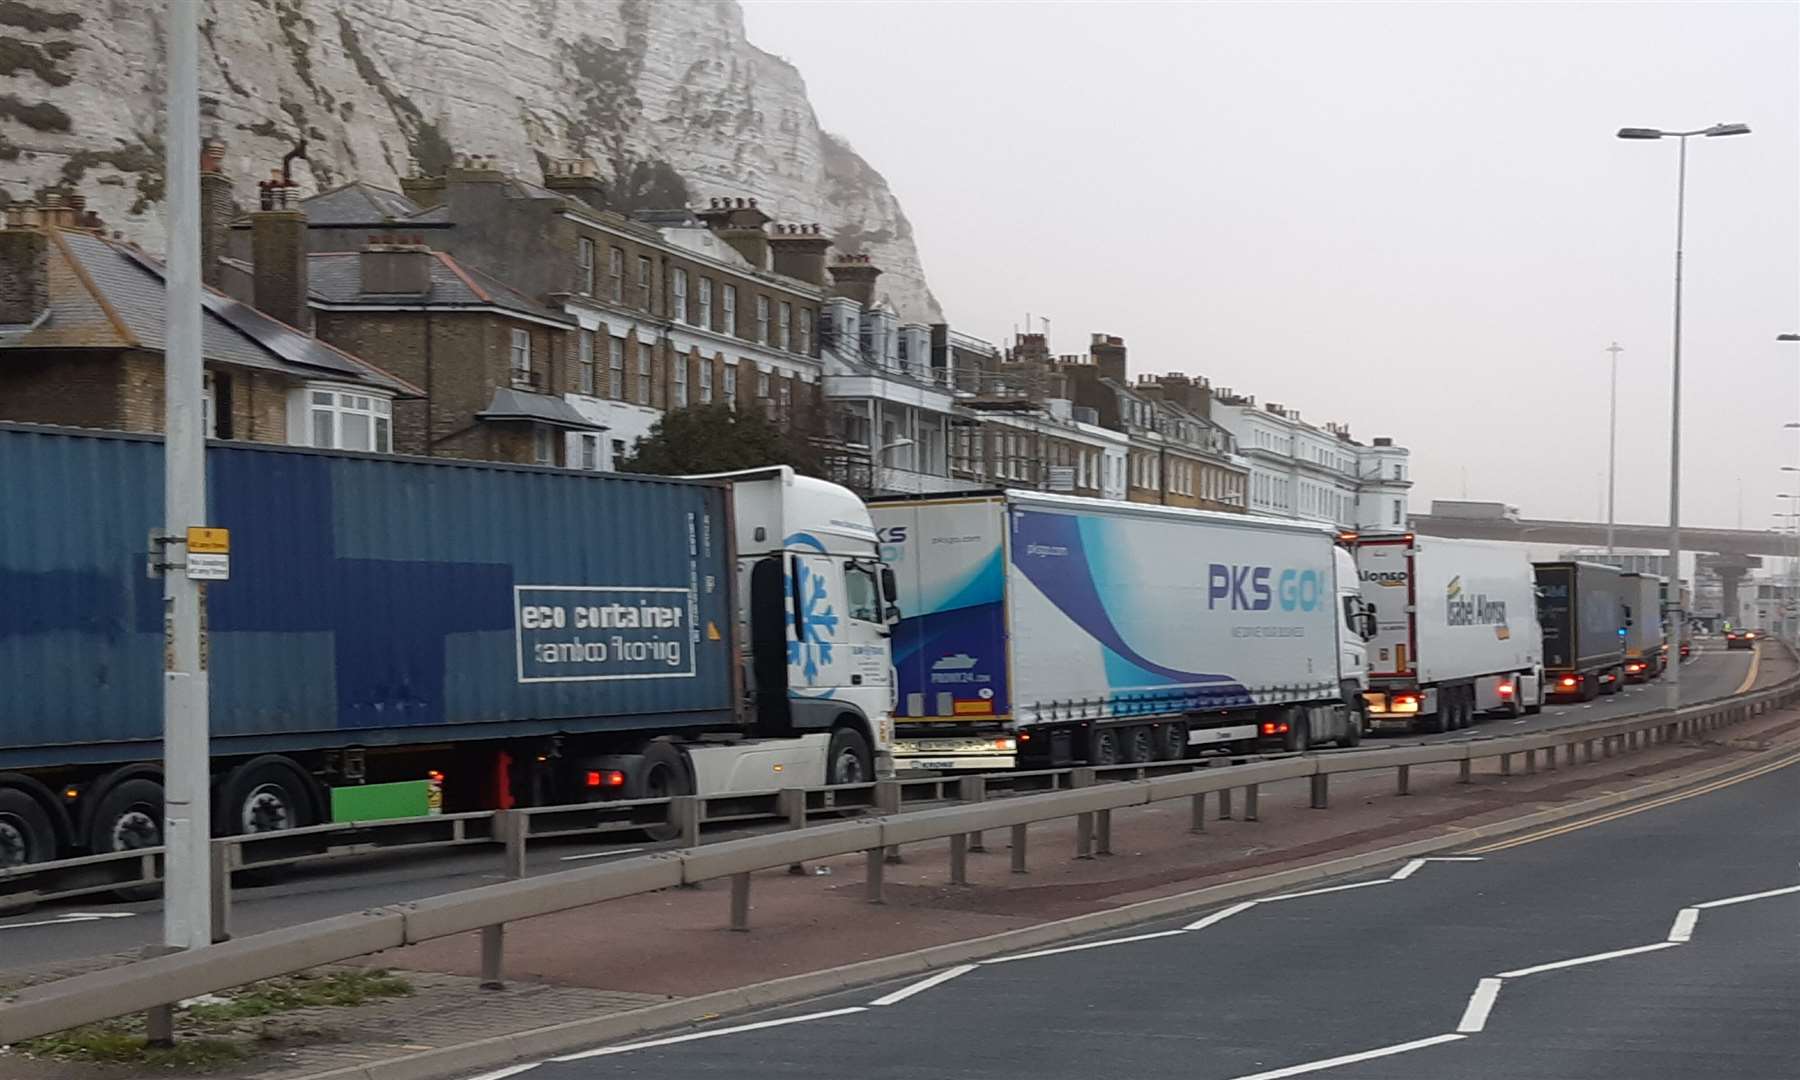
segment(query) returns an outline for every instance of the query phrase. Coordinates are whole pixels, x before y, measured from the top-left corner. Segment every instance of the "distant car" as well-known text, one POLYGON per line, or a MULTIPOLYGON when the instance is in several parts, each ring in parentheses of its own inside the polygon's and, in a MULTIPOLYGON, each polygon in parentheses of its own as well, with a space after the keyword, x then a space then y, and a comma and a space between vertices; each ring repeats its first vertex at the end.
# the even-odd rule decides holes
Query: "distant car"
POLYGON ((1756 641, 1762 636, 1758 631, 1750 629, 1733 629, 1727 633, 1727 649, 1754 649, 1756 641))

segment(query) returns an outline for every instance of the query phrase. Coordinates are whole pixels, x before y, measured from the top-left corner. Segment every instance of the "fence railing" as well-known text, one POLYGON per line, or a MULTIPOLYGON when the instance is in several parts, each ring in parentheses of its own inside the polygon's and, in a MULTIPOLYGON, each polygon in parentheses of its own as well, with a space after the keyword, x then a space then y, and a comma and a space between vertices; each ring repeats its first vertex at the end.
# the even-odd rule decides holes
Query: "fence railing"
MULTIPOLYGON (((1262 785, 1308 778, 1313 808, 1328 809, 1332 776, 1393 768, 1397 792, 1406 793, 1414 766, 1458 764, 1460 781, 1470 783, 1475 762, 1497 759, 1500 773, 1560 768, 1695 736, 1800 700, 1800 677, 1767 690, 1708 704, 1516 736, 1249 762, 1240 765, 1100 783, 1098 769, 1069 769, 1066 787, 986 801, 979 777, 961 780, 961 804, 902 813, 903 787, 894 780, 868 786, 880 815, 814 825, 803 824, 814 793, 794 789, 778 796, 796 829, 623 859, 302 924, 27 988, 0 1009, 0 1045, 138 1011, 162 1012, 182 999, 419 942, 480 931, 483 982, 500 984, 505 924, 662 889, 729 879, 731 928, 748 931, 752 873, 861 852, 866 866, 865 899, 878 904, 884 899, 884 863, 901 845, 949 840, 949 881, 966 883, 966 854, 986 830, 1010 830, 1013 870, 1028 870, 1032 825, 1073 817, 1076 823, 1073 857, 1088 858, 1110 851, 1113 812, 1181 799, 1192 802, 1189 829, 1205 830, 1208 795, 1217 799, 1220 818, 1234 815, 1233 796, 1242 796, 1242 816, 1255 820, 1262 785)), ((509 811, 492 816, 507 843, 511 873, 522 873, 524 845, 535 812, 509 811)), ((698 840, 699 800, 683 796, 672 803, 677 821, 689 841, 698 840)))
MULTIPOLYGON (((698 846, 703 826, 781 822, 796 828, 814 816, 860 809, 892 813, 913 806, 984 800, 1070 788, 1079 767, 964 776, 922 777, 886 782, 700 796, 683 803, 680 797, 567 804, 511 811, 523 824, 509 831, 503 811, 480 811, 406 818, 331 823, 273 832, 222 837, 213 840, 214 937, 223 941, 229 934, 232 874, 237 871, 313 865, 368 856, 372 852, 415 853, 485 845, 506 845, 505 865, 523 867, 523 854, 512 848, 538 840, 640 832, 648 825, 675 825, 681 830, 685 846, 698 846)), ((162 847, 149 847, 0 869, 0 914, 49 901, 154 886, 162 882, 162 847)), ((1088 774, 1096 781, 1127 781, 1283 759, 1294 755, 1275 753, 1192 758, 1093 768, 1088 774)), ((1313 750, 1317 757, 1361 756, 1414 747, 1365 747, 1353 750, 1313 750)), ((1472 730, 1462 740, 1415 744, 1437 747, 1489 741, 1500 737, 1472 730)), ((1719 704, 1742 698, 1722 698, 1689 707, 1719 704)))

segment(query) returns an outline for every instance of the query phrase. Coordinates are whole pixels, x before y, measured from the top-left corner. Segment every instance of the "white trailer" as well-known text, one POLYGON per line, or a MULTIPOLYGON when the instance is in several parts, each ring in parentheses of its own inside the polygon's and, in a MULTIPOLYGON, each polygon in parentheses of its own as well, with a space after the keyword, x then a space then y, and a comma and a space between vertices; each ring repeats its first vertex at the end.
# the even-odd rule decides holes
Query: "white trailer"
POLYGON ((1351 558, 1326 527, 1290 521, 1015 491, 988 494, 883 500, 871 504, 885 562, 896 571, 902 617, 893 639, 897 683, 895 764, 920 769, 991 768, 1013 754, 1027 768, 1081 762, 1103 764, 1177 758, 1207 747, 1251 748, 1261 742, 1297 749, 1329 741, 1354 746, 1362 733, 1366 619, 1351 558))
POLYGON ((1353 542, 1363 599, 1374 609, 1376 632, 1369 644, 1369 689, 1365 696, 1372 727, 1401 726, 1434 732, 1467 727, 1481 713, 1500 712, 1516 716, 1540 711, 1543 698, 1543 645, 1537 614, 1534 569, 1524 551, 1489 542, 1422 537, 1406 534, 1361 535, 1353 542))

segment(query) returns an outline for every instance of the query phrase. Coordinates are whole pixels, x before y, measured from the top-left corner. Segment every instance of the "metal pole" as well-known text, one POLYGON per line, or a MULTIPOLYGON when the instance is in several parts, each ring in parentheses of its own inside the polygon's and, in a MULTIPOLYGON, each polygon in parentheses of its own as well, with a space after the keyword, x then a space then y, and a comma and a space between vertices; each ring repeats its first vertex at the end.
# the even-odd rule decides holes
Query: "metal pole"
MULTIPOLYGON (((187 528, 206 525, 202 416, 203 374, 201 338, 199 204, 199 134, 197 76, 197 0, 170 0, 167 11, 168 64, 166 158, 168 232, 165 305, 165 542, 163 563, 185 562, 187 528)), ((199 636, 203 593, 184 568, 164 570, 164 842, 165 850, 164 943, 175 948, 203 948, 211 942, 208 674, 199 636)))
MULTIPOLYGON (((1683 631, 1685 623, 1679 587, 1681 554, 1680 503, 1681 377, 1682 276, 1685 215, 1685 172, 1687 135, 1679 137, 1677 220, 1673 316, 1672 364, 1671 445, 1669 531, 1670 563, 1674 605, 1672 622, 1678 635, 1683 631)), ((1666 681, 1666 704, 1669 709, 1679 709, 1681 664, 1677 663, 1669 669, 1666 681)))
POLYGON ((1617 357, 1622 348, 1615 340, 1606 349, 1611 357, 1611 379, 1609 417, 1609 457, 1607 502, 1606 553, 1611 556, 1615 551, 1616 455, 1617 401, 1617 357))

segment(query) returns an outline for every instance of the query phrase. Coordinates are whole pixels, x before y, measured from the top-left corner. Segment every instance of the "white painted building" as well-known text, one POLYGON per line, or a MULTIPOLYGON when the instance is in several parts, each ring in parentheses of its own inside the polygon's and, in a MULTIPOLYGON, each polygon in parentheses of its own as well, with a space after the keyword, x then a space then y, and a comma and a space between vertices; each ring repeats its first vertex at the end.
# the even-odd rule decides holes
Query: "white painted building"
POLYGON ((1409 451, 1382 437, 1365 446, 1350 439, 1347 428, 1332 424, 1320 428, 1304 421, 1298 412, 1274 403, 1259 406, 1253 399, 1221 390, 1215 394, 1211 418, 1235 437, 1239 452, 1250 464, 1248 509, 1254 513, 1316 521, 1359 530, 1405 528, 1408 518, 1408 495, 1411 485, 1409 451))

